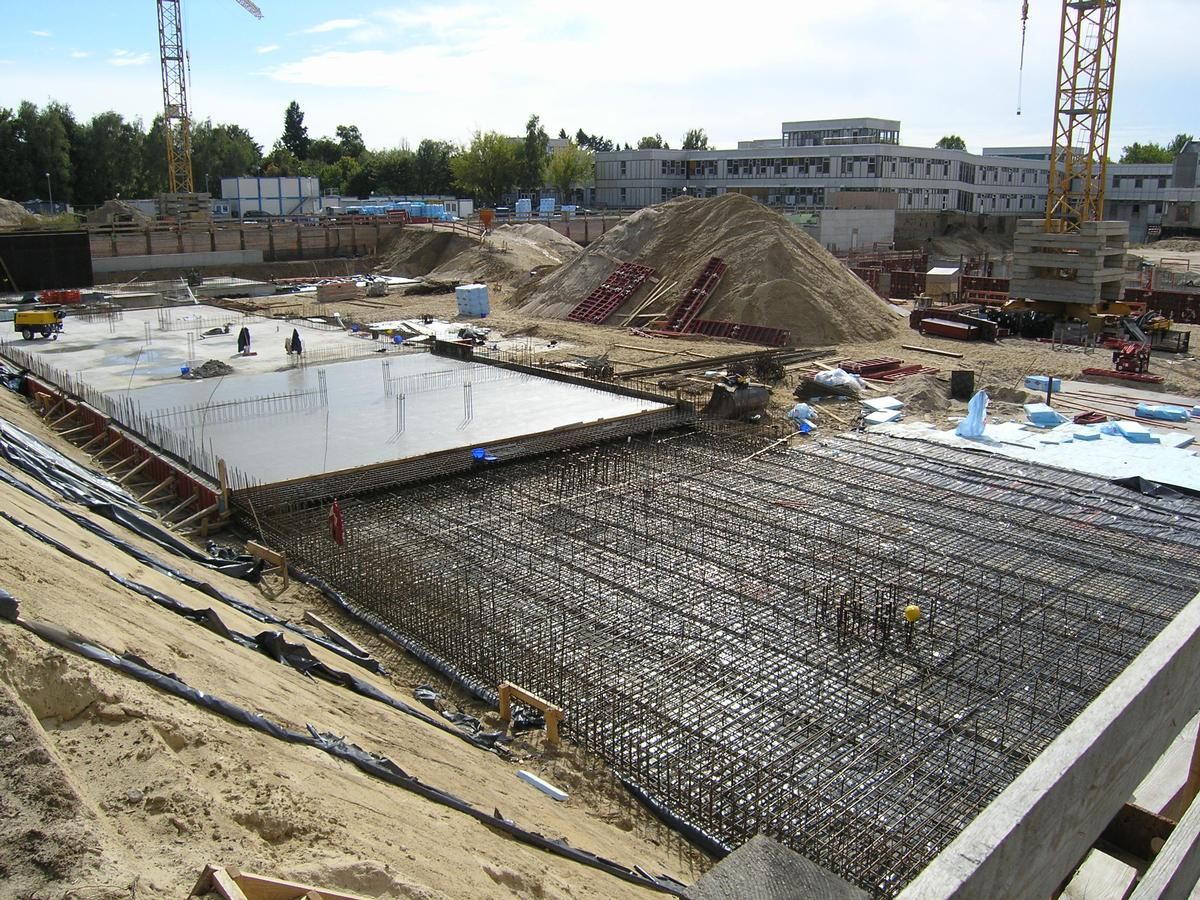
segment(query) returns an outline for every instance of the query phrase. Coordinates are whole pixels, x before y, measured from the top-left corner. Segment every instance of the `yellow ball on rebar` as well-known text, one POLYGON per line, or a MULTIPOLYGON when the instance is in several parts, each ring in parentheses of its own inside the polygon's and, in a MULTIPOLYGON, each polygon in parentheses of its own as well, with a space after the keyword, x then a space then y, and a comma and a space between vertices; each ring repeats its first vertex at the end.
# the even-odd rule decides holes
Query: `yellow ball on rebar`
POLYGON ((920 619, 922 614, 921 609, 918 605, 910 604, 904 608, 904 616, 907 622, 911 624, 914 623, 920 619))

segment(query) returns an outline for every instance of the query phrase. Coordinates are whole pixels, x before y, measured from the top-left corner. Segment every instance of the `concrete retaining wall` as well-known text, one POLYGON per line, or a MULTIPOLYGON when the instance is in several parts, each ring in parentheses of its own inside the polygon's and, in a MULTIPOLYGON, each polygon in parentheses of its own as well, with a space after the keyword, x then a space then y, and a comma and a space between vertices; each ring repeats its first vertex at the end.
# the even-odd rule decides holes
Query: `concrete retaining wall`
POLYGON ((263 252, 260 248, 255 250, 233 250, 210 252, 201 252, 92 258, 93 271, 97 274, 118 272, 217 266, 221 267, 263 263, 263 252))

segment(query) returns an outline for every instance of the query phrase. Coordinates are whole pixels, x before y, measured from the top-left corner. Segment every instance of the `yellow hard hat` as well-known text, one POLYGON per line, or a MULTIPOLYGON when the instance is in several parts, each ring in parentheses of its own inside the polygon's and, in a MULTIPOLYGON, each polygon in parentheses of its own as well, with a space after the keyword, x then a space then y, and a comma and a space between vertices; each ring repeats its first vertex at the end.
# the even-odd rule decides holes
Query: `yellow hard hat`
POLYGON ((904 617, 909 624, 914 623, 920 619, 922 614, 921 608, 915 604, 908 604, 904 610, 904 617))

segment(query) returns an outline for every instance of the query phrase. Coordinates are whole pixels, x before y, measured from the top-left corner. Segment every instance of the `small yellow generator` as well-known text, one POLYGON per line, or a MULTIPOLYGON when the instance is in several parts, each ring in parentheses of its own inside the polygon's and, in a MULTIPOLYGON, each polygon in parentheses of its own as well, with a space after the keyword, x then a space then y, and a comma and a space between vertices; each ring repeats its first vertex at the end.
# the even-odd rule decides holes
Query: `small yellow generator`
POLYGON ((31 340, 38 335, 54 340, 63 329, 64 314, 61 309, 56 308, 38 307, 38 308, 16 311, 14 318, 14 330, 20 333, 25 340, 31 340))

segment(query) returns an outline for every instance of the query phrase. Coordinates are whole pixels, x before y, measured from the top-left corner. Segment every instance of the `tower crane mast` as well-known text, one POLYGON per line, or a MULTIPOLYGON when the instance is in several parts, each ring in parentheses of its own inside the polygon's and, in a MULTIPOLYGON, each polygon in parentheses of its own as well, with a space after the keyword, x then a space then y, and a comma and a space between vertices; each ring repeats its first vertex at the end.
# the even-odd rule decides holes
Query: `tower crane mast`
POLYGON ((1107 166, 1120 0, 1063 0, 1045 224, 1046 232, 1076 232, 1081 222, 1102 221, 1107 166))
MULTIPOLYGON (((190 118, 187 94, 188 68, 183 39, 181 0, 156 0, 157 5, 163 96, 163 125, 167 159, 168 189, 171 194, 194 192, 191 153, 190 118)), ((262 19, 262 12, 252 0, 235 0, 245 9, 257 18, 262 19)))

